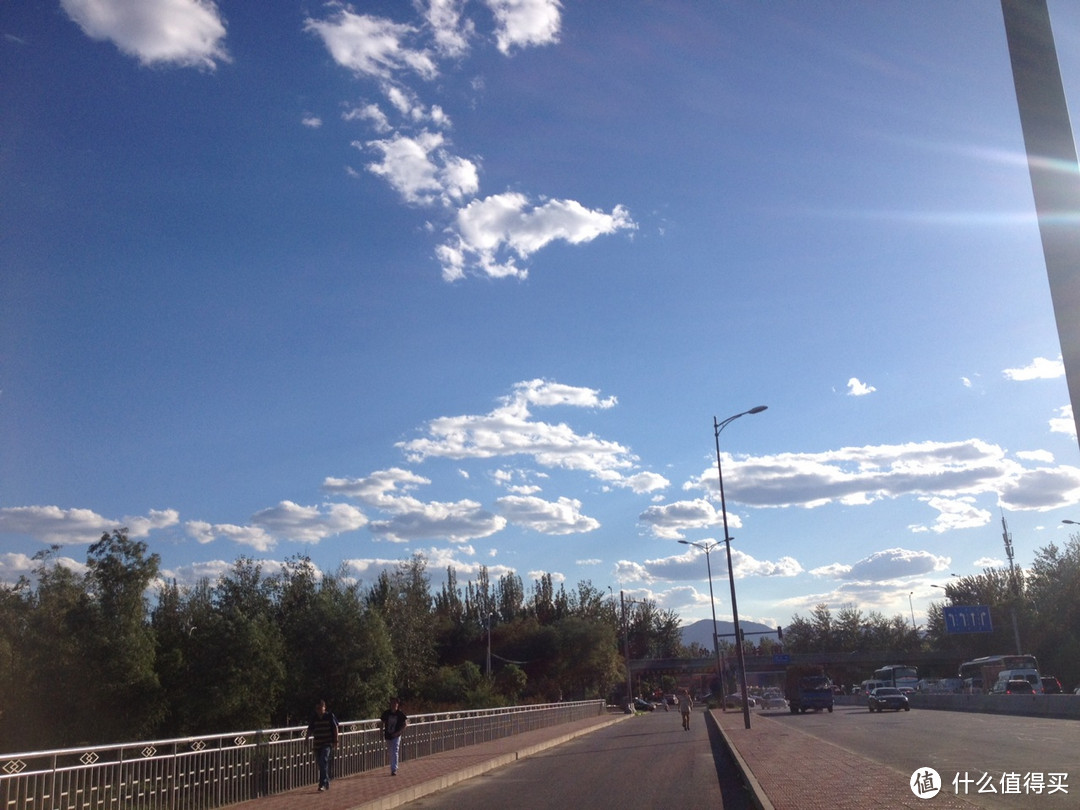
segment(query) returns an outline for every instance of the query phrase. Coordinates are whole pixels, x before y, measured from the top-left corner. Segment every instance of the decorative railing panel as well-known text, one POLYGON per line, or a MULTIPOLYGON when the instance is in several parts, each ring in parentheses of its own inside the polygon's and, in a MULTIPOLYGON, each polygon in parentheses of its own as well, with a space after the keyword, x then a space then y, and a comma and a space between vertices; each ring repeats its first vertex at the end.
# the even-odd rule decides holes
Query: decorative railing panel
MULTIPOLYGON (((309 741, 303 740, 304 726, 146 742, 0 755, 0 810, 207 810, 315 783, 317 776, 309 741)), ((601 714, 605 711, 604 701, 583 701, 414 715, 402 740, 402 758, 408 760, 601 714)), ((385 746, 377 719, 341 723, 341 734, 333 765, 335 777, 349 776, 387 766, 385 746)))

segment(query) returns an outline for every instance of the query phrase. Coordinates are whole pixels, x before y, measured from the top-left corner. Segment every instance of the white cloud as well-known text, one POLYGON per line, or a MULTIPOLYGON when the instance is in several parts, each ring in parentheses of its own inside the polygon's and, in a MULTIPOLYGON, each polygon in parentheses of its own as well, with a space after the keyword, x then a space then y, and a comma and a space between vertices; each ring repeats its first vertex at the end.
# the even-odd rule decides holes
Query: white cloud
POLYGON ((323 123, 322 119, 314 115, 305 115, 301 120, 302 125, 312 129, 317 129, 321 127, 323 123))
POLYGON ((169 527, 178 523, 180 515, 174 510, 151 510, 147 516, 128 516, 117 520, 105 518, 88 509, 63 509, 57 506, 0 507, 0 533, 26 534, 46 544, 68 545, 97 542, 102 535, 124 527, 128 528, 128 537, 135 538, 145 537, 153 530, 169 527))
POLYGON ((635 466, 636 459, 627 448, 617 443, 599 438, 592 434, 580 435, 565 423, 555 424, 533 420, 529 405, 534 404, 605 408, 614 406, 614 397, 603 400, 591 389, 572 387, 541 380, 517 383, 513 395, 503 399, 503 405, 487 414, 441 417, 430 421, 426 426, 427 436, 396 444, 411 462, 418 463, 428 458, 479 459, 521 455, 531 456, 536 463, 545 467, 582 471, 604 480, 621 477, 635 466))
POLYGON ((1049 420, 1050 432, 1061 433, 1072 436, 1073 440, 1077 438, 1077 428, 1072 404, 1058 408, 1058 416, 1049 420))
POLYGON ((374 174, 382 177, 409 203, 428 205, 438 202, 448 205, 475 193, 479 185, 477 167, 470 161, 452 154, 442 147, 445 141, 443 134, 425 130, 413 138, 397 133, 386 139, 368 141, 366 146, 382 153, 381 161, 368 164, 367 169, 374 174))
POLYGON ((611 482, 616 486, 628 488, 638 495, 663 490, 670 486, 670 480, 659 474, 645 471, 640 473, 619 478, 611 482))
POLYGON ((261 527, 249 526, 241 526, 233 524, 213 524, 203 521, 188 521, 185 525, 186 532, 200 544, 207 544, 220 539, 230 540, 240 545, 248 546, 259 552, 267 552, 276 546, 277 540, 271 534, 261 527))
POLYGON ((441 54, 449 58, 459 58, 468 51, 469 41, 475 33, 475 25, 471 20, 462 18, 464 0, 429 0, 425 16, 428 24, 432 30, 436 48, 441 54))
POLYGON ((504 54, 508 54, 515 48, 552 44, 558 41, 561 24, 561 3, 557 0, 485 0, 496 19, 496 37, 498 49, 504 54))
POLYGON ((360 74, 389 80, 397 72, 414 73, 424 79, 432 79, 438 75, 437 67, 428 50, 410 47, 409 42, 417 37, 418 31, 415 27, 368 15, 357 14, 349 9, 339 7, 336 13, 323 20, 308 18, 305 22, 305 29, 318 35, 333 58, 338 64, 360 74))
POLYGON ((299 542, 316 543, 326 537, 362 528, 367 522, 367 518, 360 510, 348 504, 334 503, 319 506, 302 506, 286 499, 276 506, 259 511, 252 518, 252 524, 264 529, 275 537, 299 542))
POLYGON ((216 3, 211 0, 61 0, 61 6, 68 15, 91 39, 112 41, 123 53, 135 57, 144 65, 169 65, 214 69, 218 62, 230 61, 224 45, 226 28, 216 3))
MULTIPOLYGON (((760 507, 801 506, 811 508, 831 503, 862 505, 906 495, 926 496, 923 501, 942 511, 940 527, 952 519, 976 526, 983 513, 958 499, 982 495, 996 495, 1000 506, 1009 509, 1043 511, 1080 502, 1080 469, 1070 466, 1030 469, 1006 455, 1002 447, 977 439, 953 442, 929 442, 844 448, 820 453, 789 453, 756 457, 724 457, 725 491, 728 502, 760 507)), ((701 489, 714 494, 717 489, 715 470, 711 467, 684 485, 684 489, 701 489)))
MULTIPOLYGON (((43 561, 21 553, 0 553, 0 582, 9 585, 14 585, 22 577, 34 581, 34 571, 40 567, 43 561)), ((51 555, 47 564, 66 568, 78 575, 86 574, 88 567, 70 557, 51 555)))
POLYGON ((1002 373, 1008 379, 1016 381, 1027 381, 1037 379, 1055 379, 1065 376, 1065 369, 1061 356, 1056 360, 1051 360, 1041 357, 1035 358, 1028 366, 1020 368, 1004 369, 1002 373))
MULTIPOLYGON (((650 528, 653 536, 662 539, 683 539, 687 530, 706 528, 718 525, 722 522, 722 514, 706 499, 695 499, 688 501, 678 501, 661 505, 650 506, 640 514, 638 519, 640 523, 650 528)), ((729 528, 741 527, 741 522, 737 516, 729 514, 729 528)))
MULTIPOLYGON (((619 582, 639 581, 651 584, 662 581, 692 581, 702 579, 708 570, 704 557, 705 550, 697 546, 686 546, 684 552, 663 558, 647 560, 642 564, 621 560, 617 566, 619 582)), ((736 580, 752 576, 769 577, 791 577, 800 574, 804 570, 797 560, 789 556, 782 557, 775 561, 761 560, 732 547, 732 567, 736 580)), ((701 542, 710 548, 712 577, 717 581, 727 580, 726 552, 723 544, 710 539, 701 542)))
POLYGON ((468 499, 452 503, 432 502, 422 502, 409 498, 411 508, 404 509, 402 501, 397 504, 398 512, 388 520, 372 520, 369 524, 370 531, 377 537, 392 542, 404 543, 419 540, 443 540, 453 543, 463 543, 495 534, 506 527, 506 519, 482 509, 480 504, 468 499))
POLYGON ((472 201, 458 211, 455 224, 446 242, 437 248, 436 254, 442 266, 443 278, 449 281, 460 280, 470 269, 490 278, 516 277, 525 278, 529 272, 517 264, 553 241, 560 240, 576 245, 592 241, 599 236, 637 227, 624 207, 618 204, 611 213, 587 208, 573 200, 549 200, 534 206, 525 195, 517 192, 507 192, 472 201))
POLYGON ((927 527, 920 524, 911 524, 908 528, 914 532, 932 531, 938 533, 961 528, 976 528, 987 525, 993 519, 990 511, 976 506, 976 499, 972 496, 950 498, 933 496, 935 497, 920 497, 919 500, 927 504, 939 513, 933 526, 927 527))
POLYGON ((392 468, 385 470, 377 471, 364 478, 356 479, 326 477, 322 486, 324 491, 344 495, 379 508, 392 511, 397 509, 406 493, 421 485, 430 484, 429 479, 400 468, 392 468))
MULTIPOLYGON (((460 587, 472 577, 479 575, 481 567, 485 567, 490 580, 496 580, 505 575, 515 573, 515 569, 502 565, 493 565, 462 558, 474 556, 475 551, 470 545, 452 547, 417 549, 425 558, 428 572, 432 575, 434 586, 439 587, 438 572, 444 572, 449 567, 453 567, 460 587)), ((345 568, 360 577, 372 580, 376 579, 382 571, 393 571, 400 565, 400 558, 356 558, 344 561, 345 568)))
POLYGON ((377 104, 367 104, 362 106, 349 108, 341 115, 344 121, 368 121, 376 133, 383 134, 390 132, 392 128, 386 115, 377 104))
POLYGON ((1061 466, 1056 468, 1042 468, 1020 471, 1009 477, 1001 486, 1000 495, 1001 506, 1006 509, 1046 511, 1056 508, 1080 503, 1080 469, 1070 466, 1061 466))
POLYGON ((581 501, 561 496, 556 503, 538 497, 511 495, 498 498, 495 503, 495 509, 511 523, 528 528, 543 534, 561 535, 590 532, 600 527, 600 523, 595 519, 581 514, 581 501))
POLYGON ((864 396, 874 392, 877 390, 874 386, 861 382, 858 378, 852 377, 847 384, 849 396, 864 396))
POLYGON ((1053 453, 1045 450, 1035 450, 1033 451, 1018 451, 1016 454, 1017 458, 1026 461, 1034 461, 1046 463, 1053 463, 1054 459, 1053 453))
MULTIPOLYGON (((180 585, 190 587, 204 580, 214 583, 233 569, 233 564, 222 560, 211 560, 196 562, 171 569, 161 569, 159 579, 163 582, 170 582, 174 580, 180 585)), ((260 559, 259 564, 263 566, 264 572, 269 567, 275 569, 280 568, 280 563, 260 559)))
POLYGON ((812 575, 848 580, 865 583, 880 583, 947 570, 952 562, 951 558, 933 554, 927 551, 917 551, 900 548, 892 548, 874 553, 850 566, 839 564, 821 567, 810 571, 812 575))

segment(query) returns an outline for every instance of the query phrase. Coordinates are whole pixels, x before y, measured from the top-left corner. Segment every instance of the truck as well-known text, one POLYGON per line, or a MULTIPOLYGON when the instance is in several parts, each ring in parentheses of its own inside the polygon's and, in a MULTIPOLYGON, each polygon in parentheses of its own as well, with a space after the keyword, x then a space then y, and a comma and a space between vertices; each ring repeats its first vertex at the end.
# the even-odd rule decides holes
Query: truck
POLYGON ((785 693, 791 713, 805 713, 808 709, 833 711, 833 685, 821 666, 797 665, 786 668, 785 693))

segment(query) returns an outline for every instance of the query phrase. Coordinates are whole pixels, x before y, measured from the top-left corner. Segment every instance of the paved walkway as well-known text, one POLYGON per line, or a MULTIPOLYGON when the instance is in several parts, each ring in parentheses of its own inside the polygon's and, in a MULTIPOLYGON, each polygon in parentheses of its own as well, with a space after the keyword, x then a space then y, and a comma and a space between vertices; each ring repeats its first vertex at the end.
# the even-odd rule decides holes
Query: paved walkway
POLYGON ((712 714, 743 774, 755 803, 764 810, 866 810, 870 808, 913 808, 941 810, 972 810, 977 806, 943 790, 929 801, 915 796, 909 785, 910 776, 832 744, 759 713, 752 716, 750 729, 746 729, 743 713, 713 710, 712 714))
MULTIPOLYGON (((764 810, 865 810, 878 807, 947 810, 971 810, 977 806, 943 790, 929 803, 915 796, 907 783, 910 776, 831 744, 760 713, 754 713, 751 730, 745 729, 742 712, 710 712, 743 775, 753 803, 764 810)), ((329 792, 319 793, 314 786, 230 806, 231 810, 388 810, 605 726, 628 718, 627 714, 603 715, 403 762, 397 776, 390 776, 388 768, 334 781, 329 792)))
POLYGON ((624 714, 608 714, 523 733, 490 742, 401 762, 397 776, 391 777, 388 768, 332 781, 329 792, 318 792, 315 783, 309 787, 228 806, 228 810, 305 810, 310 807, 319 810, 389 810, 491 770, 629 717, 624 714))

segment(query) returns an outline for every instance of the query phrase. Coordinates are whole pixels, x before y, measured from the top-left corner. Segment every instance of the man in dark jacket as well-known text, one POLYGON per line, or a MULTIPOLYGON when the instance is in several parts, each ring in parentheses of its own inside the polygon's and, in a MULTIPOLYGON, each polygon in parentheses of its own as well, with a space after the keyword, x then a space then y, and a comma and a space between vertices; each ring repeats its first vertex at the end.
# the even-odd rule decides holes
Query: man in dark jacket
POLYGON ((398 768, 401 736, 407 724, 407 717, 400 707, 400 700, 394 696, 390 701, 389 709, 380 716, 384 735, 387 745, 391 775, 396 775, 398 768))
POLYGON ((312 737, 313 741, 313 748, 318 766, 319 776, 319 792, 329 790, 331 775, 331 764, 332 750, 336 747, 338 739, 338 724, 334 715, 327 711, 326 700, 320 700, 316 705, 314 714, 305 732, 304 738, 312 737))

